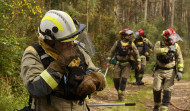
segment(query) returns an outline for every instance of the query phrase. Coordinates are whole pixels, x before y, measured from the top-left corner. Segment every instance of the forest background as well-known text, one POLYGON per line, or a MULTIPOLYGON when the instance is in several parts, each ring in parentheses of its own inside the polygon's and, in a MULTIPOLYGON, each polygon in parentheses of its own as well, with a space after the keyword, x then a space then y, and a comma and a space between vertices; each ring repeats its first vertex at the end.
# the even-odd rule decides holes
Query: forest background
MULTIPOLYGON (((118 32, 125 28, 129 28, 134 31, 137 31, 138 29, 142 29, 146 32, 147 37, 153 44, 157 41, 162 39, 161 35, 163 30, 171 27, 180 35, 183 40, 180 44, 184 59, 185 67, 183 79, 187 79, 190 80, 190 69, 188 68, 190 65, 190 50, 189 52, 190 44, 189 42, 190 38, 190 0, 0 0, 0 70, 0 106, 2 111, 8 110, 19 109, 27 105, 28 98, 28 94, 22 83, 19 76, 20 72, 20 65, 22 54, 27 46, 35 44, 38 40, 38 33, 37 28, 44 14, 50 9, 63 10, 70 14, 71 16, 76 18, 79 22, 87 25, 87 30, 96 50, 95 56, 92 58, 95 64, 103 70, 101 71, 105 71, 105 60, 114 42, 120 38, 118 32)), ((152 74, 151 70, 155 62, 155 57, 153 53, 150 60, 147 65, 146 73, 152 74)), ((112 74, 112 69, 108 72, 112 74)), ((111 76, 111 74, 107 76, 111 76)))

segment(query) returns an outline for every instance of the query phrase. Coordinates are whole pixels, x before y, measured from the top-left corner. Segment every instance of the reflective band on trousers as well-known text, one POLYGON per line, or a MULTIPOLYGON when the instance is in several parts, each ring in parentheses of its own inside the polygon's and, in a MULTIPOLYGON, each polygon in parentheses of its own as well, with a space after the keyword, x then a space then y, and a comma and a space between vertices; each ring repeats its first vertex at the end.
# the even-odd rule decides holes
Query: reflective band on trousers
POLYGON ((40 74, 40 75, 51 88, 54 89, 58 86, 58 84, 49 73, 45 70, 40 74))
POLYGON ((123 91, 119 90, 119 92, 118 90, 119 94, 125 94, 125 91, 123 91))
POLYGON ((161 106, 161 111, 168 111, 168 107, 166 106, 161 106))
POLYGON ((138 77, 143 77, 143 74, 139 74, 138 77))
POLYGON ((154 102, 155 107, 156 106, 160 106, 161 103, 159 102, 160 103, 154 102))

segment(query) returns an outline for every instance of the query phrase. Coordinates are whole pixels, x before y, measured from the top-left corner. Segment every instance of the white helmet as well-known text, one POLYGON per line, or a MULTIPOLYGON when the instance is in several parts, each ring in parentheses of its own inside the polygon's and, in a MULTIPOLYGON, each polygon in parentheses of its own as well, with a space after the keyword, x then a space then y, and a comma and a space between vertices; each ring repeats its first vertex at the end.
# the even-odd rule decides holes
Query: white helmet
POLYGON ((75 40, 78 36, 86 27, 84 24, 76 24, 80 26, 80 27, 77 31, 74 23, 72 18, 66 13, 62 11, 54 10, 49 10, 42 19, 40 25, 38 29, 39 34, 42 39, 46 39, 58 41, 66 42, 75 40))

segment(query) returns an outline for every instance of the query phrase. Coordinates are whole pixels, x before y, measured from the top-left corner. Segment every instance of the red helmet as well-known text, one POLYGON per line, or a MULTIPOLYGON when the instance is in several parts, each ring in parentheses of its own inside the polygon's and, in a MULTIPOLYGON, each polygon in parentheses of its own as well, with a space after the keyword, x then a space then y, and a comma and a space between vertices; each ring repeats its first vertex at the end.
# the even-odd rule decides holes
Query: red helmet
POLYGON ((139 29, 138 31, 141 36, 145 37, 144 30, 143 29, 139 29))
POLYGON ((121 35, 132 35, 133 33, 134 32, 128 29, 130 28, 125 28, 127 29, 124 29, 118 33, 121 35))
POLYGON ((172 28, 168 28, 168 29, 163 31, 163 35, 166 39, 167 38, 171 35, 176 33, 172 28))
POLYGON ((171 42, 172 44, 176 43, 174 42, 183 41, 179 35, 171 28, 167 28, 169 29, 163 31, 163 34, 162 34, 165 40, 171 42))

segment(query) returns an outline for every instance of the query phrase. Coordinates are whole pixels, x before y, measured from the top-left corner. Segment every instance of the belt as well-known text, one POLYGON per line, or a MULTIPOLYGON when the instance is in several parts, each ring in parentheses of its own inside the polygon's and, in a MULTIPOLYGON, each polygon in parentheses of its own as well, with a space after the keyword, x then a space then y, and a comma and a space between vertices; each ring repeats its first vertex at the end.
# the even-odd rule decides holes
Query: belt
POLYGON ((117 64, 123 64, 121 65, 127 64, 130 62, 128 61, 117 61, 117 64))
POLYGON ((168 68, 164 67, 157 66, 158 69, 166 70, 175 69, 176 67, 176 66, 168 68))

